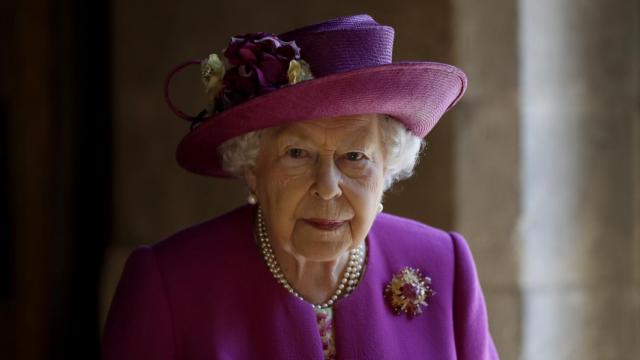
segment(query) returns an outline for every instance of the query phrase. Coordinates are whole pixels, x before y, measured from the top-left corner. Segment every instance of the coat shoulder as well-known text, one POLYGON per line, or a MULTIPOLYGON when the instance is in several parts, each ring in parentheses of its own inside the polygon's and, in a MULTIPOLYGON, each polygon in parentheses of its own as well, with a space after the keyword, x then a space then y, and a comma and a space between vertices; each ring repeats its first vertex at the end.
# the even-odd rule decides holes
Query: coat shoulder
POLYGON ((180 230, 151 246, 160 259, 167 261, 177 261, 181 259, 186 262, 190 262, 205 255, 210 261, 242 251, 252 242, 246 242, 247 237, 252 237, 253 208, 249 206, 242 206, 226 213, 187 227, 180 230))
POLYGON ((432 226, 425 224, 415 220, 387 213, 381 213, 377 217, 372 227, 372 231, 376 238, 378 244, 385 252, 394 253, 402 253, 406 256, 428 256, 429 258, 448 259, 453 259, 452 255, 454 251, 451 232, 432 226))
POLYGON ((414 241, 447 242, 451 243, 451 235, 448 231, 411 219, 387 213, 380 213, 377 217, 372 228, 376 233, 394 237, 403 241, 414 241))

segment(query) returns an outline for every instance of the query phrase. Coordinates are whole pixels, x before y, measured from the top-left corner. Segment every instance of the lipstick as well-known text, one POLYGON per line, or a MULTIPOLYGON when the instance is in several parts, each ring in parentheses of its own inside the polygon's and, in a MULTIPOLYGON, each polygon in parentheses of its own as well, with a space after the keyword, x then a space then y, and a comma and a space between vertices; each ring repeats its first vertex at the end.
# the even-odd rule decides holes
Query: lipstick
POLYGON ((337 220, 319 219, 313 218, 315 219, 305 219, 305 223, 306 222, 310 225, 320 230, 329 231, 335 230, 342 226, 346 221, 337 220))

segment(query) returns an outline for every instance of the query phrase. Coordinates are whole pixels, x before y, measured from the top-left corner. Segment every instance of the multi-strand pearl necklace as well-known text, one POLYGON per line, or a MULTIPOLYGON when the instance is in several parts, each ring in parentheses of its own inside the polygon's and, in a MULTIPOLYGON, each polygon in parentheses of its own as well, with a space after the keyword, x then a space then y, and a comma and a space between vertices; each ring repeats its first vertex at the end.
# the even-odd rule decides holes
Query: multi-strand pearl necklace
MULTIPOLYGON (((320 304, 310 304, 317 309, 322 309, 330 307, 339 299, 348 296, 353 290, 359 281, 363 266, 364 260, 362 246, 351 250, 347 266, 343 276, 339 283, 335 292, 331 295, 327 301, 320 304)), ((292 294, 301 300, 306 301, 290 284, 284 276, 275 255, 270 242, 262 216, 262 210, 258 206, 257 215, 259 244, 263 257, 275 279, 287 289, 292 294)))

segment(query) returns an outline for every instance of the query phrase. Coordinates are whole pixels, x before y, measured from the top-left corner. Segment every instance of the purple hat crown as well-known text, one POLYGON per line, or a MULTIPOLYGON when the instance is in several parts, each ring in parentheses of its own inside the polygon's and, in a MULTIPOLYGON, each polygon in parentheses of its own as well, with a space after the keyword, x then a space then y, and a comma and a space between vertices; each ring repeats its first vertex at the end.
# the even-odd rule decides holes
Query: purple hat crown
POLYGON ((231 37, 229 44, 223 51, 223 59, 212 53, 208 59, 188 61, 179 65, 170 72, 165 83, 165 100, 173 112, 181 118, 192 121, 192 128, 200 123, 230 108, 251 99, 289 85, 323 76, 392 63, 392 57, 394 32, 393 28, 379 24, 370 15, 357 15, 337 18, 332 20, 307 26, 278 35, 261 32, 241 35, 231 37), (187 66, 201 64, 203 81, 210 97, 210 105, 195 117, 187 115, 175 107, 169 98, 169 83, 174 74, 187 66))
POLYGON ((365 67, 377 66, 392 63, 394 32, 392 27, 379 24, 369 14, 343 17, 301 28, 279 35, 283 40, 296 42, 301 49, 301 55, 309 64, 314 74, 319 77, 341 72, 349 71, 365 67))

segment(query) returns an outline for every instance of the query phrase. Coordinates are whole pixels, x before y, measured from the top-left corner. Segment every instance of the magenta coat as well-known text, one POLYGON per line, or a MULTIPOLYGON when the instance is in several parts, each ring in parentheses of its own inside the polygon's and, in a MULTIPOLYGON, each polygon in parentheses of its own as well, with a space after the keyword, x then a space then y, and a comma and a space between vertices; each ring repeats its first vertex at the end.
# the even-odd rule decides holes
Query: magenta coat
MULTIPOLYGON (((258 250, 253 238, 253 207, 246 205, 221 216, 187 228, 152 246, 140 246, 129 256, 109 311, 104 331, 102 352, 104 360, 153 359, 323 359, 323 354, 314 311, 310 305, 294 297, 273 279, 258 250)), ((446 232, 408 219, 379 213, 367 237, 368 261, 362 280, 352 294, 333 305, 337 359, 456 359, 477 360, 498 358, 488 327, 485 303, 470 249, 462 236, 455 232, 446 232), (384 299, 382 291, 393 275, 405 266, 414 267, 432 279, 432 287, 436 292, 421 315, 411 318, 404 314, 396 315, 384 299)))

